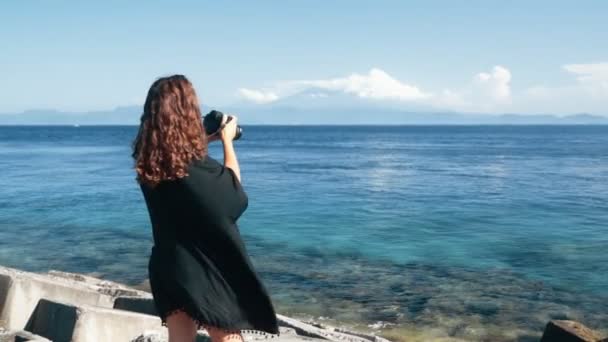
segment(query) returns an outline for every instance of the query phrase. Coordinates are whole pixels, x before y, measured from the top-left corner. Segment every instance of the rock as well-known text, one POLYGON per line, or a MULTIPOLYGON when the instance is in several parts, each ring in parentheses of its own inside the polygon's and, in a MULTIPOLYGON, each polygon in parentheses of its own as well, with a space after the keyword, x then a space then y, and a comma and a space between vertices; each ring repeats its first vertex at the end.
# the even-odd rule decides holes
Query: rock
POLYGON ((130 341, 138 337, 143 331, 147 331, 166 335, 166 328, 162 327, 158 317, 125 311, 86 305, 75 305, 41 299, 35 311, 24 329, 57 342, 67 341, 80 342, 130 341))
POLYGON ((578 322, 566 320, 553 320, 547 324, 540 342, 599 342, 602 340, 598 333, 578 322))

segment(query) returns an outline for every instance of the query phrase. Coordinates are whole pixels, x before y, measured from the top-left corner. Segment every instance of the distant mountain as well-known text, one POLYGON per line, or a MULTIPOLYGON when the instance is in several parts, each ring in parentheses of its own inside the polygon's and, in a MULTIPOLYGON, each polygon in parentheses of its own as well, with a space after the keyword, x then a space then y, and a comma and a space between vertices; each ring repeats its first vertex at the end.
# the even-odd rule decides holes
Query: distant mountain
MULTIPOLYGON (((419 105, 405 108, 401 105, 386 103, 381 107, 374 101, 360 99, 345 106, 342 100, 332 96, 325 97, 316 91, 281 100, 271 104, 255 105, 243 103, 231 106, 213 108, 229 113, 235 113, 242 124, 307 125, 338 124, 355 125, 360 124, 397 125, 401 124, 424 125, 444 124, 448 125, 503 124, 523 125, 538 124, 608 124, 608 117, 583 113, 565 116, 559 116, 547 114, 503 114, 499 115, 446 112, 438 111, 419 105), (303 99, 311 96, 319 96, 318 101, 309 101, 303 104, 303 99)), ((138 125, 141 114, 141 106, 129 106, 107 111, 75 112, 64 112, 52 110, 31 110, 16 114, 0 114, 0 125, 138 125)), ((209 107, 205 105, 203 114, 209 111, 209 107)))
POLYGON ((264 104, 239 103, 223 109, 228 112, 239 113, 240 120, 247 123, 262 124, 385 124, 393 125, 404 124, 509 124, 608 124, 608 117, 588 114, 579 114, 564 116, 545 114, 495 114, 461 113, 439 109, 421 101, 409 101, 405 103, 401 101, 384 99, 380 100, 360 97, 340 90, 336 91, 315 87, 308 87, 291 95, 270 103, 264 104))
POLYGON ((273 107, 259 106, 260 107, 236 108, 225 108, 227 112, 238 113, 240 122, 254 124, 266 124, 311 125, 325 124, 336 125, 342 124, 349 125, 369 124, 384 125, 506 125, 566 124, 608 124, 608 117, 586 114, 580 114, 561 116, 542 114, 535 115, 531 114, 481 114, 429 111, 410 111, 387 108, 363 108, 359 107, 330 109, 326 108, 304 109, 293 107, 271 106, 273 107))
POLYGON ((314 87, 309 87, 290 96, 284 97, 274 102, 256 106, 268 109, 289 108, 295 108, 299 110, 316 110, 320 109, 325 110, 333 110, 358 109, 363 111, 386 110, 391 110, 405 112, 430 112, 438 110, 436 108, 424 103, 416 101, 409 101, 405 103, 397 100, 385 99, 380 100, 376 99, 362 97, 346 93, 343 90, 335 91, 314 87))
POLYGON ((133 106, 129 107, 118 107, 112 110, 104 111, 78 112, 64 112, 53 110, 29 110, 21 113, 13 114, 0 114, 0 125, 101 125, 134 125, 139 124, 139 119, 141 115, 141 106, 133 106))

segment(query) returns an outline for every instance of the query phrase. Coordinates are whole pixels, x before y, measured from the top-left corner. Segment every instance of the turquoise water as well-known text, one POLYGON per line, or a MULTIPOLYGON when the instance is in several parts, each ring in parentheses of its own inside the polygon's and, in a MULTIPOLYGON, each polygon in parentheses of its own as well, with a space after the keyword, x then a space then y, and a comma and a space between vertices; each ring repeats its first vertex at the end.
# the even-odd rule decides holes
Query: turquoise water
MULTIPOLYGON (((239 224, 245 243, 281 312, 317 317, 330 317, 362 326, 378 322, 388 334, 417 335, 422 328, 434 337, 446 335, 465 340, 526 340, 541 332, 547 318, 579 318, 595 328, 608 325, 608 126, 512 126, 308 127, 246 126, 243 139, 236 143, 244 185, 251 203, 239 224)), ((131 167, 130 144, 137 127, 0 127, 0 264, 37 271, 52 269, 89 273, 134 284, 145 280, 151 237, 148 215, 131 167)), ((221 160, 219 146, 212 145, 211 154, 221 160)))

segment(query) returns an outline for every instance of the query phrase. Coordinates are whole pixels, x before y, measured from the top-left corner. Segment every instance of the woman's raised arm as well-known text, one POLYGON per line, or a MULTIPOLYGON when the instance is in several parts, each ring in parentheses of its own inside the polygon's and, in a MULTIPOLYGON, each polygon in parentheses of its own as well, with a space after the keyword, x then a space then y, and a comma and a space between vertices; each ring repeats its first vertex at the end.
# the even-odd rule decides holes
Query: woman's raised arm
POLYGON ((240 183, 241 180, 240 169, 234 148, 233 143, 233 139, 236 135, 237 123, 237 119, 235 116, 231 116, 224 125, 223 129, 220 132, 221 140, 223 145, 224 159, 224 166, 229 168, 233 170, 240 183))

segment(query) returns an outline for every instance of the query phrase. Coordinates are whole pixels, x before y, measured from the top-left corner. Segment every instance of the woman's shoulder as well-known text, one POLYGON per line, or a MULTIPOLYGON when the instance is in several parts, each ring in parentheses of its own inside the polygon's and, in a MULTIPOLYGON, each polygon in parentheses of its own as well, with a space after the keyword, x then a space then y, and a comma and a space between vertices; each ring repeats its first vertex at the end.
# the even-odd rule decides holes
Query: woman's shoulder
POLYGON ((220 162, 208 155, 204 156, 193 160, 190 164, 191 172, 193 168, 195 172, 197 170, 203 171, 207 171, 203 173, 215 173, 220 172, 223 166, 220 162))

